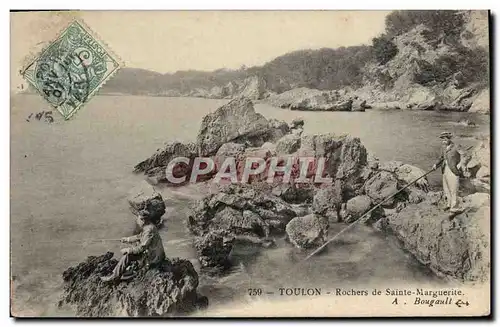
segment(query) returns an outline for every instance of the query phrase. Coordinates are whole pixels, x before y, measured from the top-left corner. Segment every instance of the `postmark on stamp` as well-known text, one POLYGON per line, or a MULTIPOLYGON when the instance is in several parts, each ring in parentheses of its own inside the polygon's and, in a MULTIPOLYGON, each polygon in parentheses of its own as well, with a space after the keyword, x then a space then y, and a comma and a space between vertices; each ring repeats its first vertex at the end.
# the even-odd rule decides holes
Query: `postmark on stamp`
POLYGON ((59 111, 66 120, 68 119, 90 100, 95 93, 120 67, 120 63, 92 33, 89 28, 76 19, 45 49, 20 72, 24 78, 54 107, 59 111))

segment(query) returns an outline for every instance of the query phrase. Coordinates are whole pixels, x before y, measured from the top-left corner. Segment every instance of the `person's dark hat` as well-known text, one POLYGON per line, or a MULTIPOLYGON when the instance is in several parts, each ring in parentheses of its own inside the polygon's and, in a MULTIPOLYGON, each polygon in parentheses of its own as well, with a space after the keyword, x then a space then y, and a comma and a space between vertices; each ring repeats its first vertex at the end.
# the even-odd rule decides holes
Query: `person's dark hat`
POLYGON ((442 132, 439 137, 439 138, 444 139, 451 139, 453 136, 454 135, 450 132, 442 132))

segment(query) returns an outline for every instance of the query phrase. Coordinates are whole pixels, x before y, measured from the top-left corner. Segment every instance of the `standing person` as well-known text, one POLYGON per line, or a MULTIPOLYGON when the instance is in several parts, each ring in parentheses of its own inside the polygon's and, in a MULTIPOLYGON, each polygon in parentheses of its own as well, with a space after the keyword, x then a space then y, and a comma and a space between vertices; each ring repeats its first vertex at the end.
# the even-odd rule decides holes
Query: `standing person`
POLYGON ((122 275, 133 261, 139 261, 148 268, 159 263, 165 259, 164 249, 161 237, 156 226, 150 221, 148 212, 143 210, 139 214, 137 218, 137 224, 142 229, 141 233, 130 237, 126 237, 121 240, 124 243, 139 243, 136 245, 128 248, 120 249, 123 256, 115 267, 111 275, 101 277, 101 281, 108 282, 113 281, 121 278, 122 275))
POLYGON ((459 212, 460 210, 457 206, 458 199, 459 179, 461 174, 458 166, 460 162, 460 154, 456 146, 452 141, 453 135, 449 132, 442 132, 439 137, 442 139, 443 149, 438 162, 434 164, 433 169, 437 169, 437 167, 441 166, 441 171, 443 175, 443 187, 444 193, 447 199, 447 206, 445 209, 451 212, 459 212))

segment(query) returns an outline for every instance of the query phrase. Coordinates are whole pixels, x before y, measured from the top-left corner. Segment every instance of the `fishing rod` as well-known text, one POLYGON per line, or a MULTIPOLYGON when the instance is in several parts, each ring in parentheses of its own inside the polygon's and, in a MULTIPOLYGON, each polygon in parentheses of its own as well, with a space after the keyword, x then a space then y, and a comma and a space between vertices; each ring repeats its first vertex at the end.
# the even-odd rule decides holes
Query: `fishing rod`
MULTIPOLYGON (((98 242, 117 242, 122 240, 120 239, 89 239, 87 240, 83 240, 79 241, 79 243, 83 243, 98 242)), ((39 243, 49 243, 62 242, 64 241, 58 240, 57 241, 51 240, 46 240, 44 241, 39 241, 39 243)), ((73 240, 72 242, 74 242, 73 240)))
POLYGON ((388 200, 414 184, 421 179, 425 177, 438 168, 437 167, 430 170, 424 174, 402 188, 387 197, 370 209, 363 214, 360 218, 349 225, 339 232, 318 248, 306 257, 303 261, 307 260, 319 252, 323 249, 334 240, 347 231, 351 229, 359 223, 366 221, 365 217, 378 208, 388 200))
MULTIPOLYGON (((365 221, 368 219, 362 219, 366 216, 378 208, 387 201, 407 188, 414 184, 421 179, 425 177, 438 168, 437 167, 430 170, 410 183, 405 186, 401 189, 395 192, 384 199, 376 205, 366 212, 357 220, 352 223, 331 238, 321 246, 315 250, 304 259, 304 262, 319 252, 323 249, 330 243, 341 235, 355 226, 361 221, 365 221)), ((474 147, 474 145, 471 145, 463 151, 468 151, 474 147)))

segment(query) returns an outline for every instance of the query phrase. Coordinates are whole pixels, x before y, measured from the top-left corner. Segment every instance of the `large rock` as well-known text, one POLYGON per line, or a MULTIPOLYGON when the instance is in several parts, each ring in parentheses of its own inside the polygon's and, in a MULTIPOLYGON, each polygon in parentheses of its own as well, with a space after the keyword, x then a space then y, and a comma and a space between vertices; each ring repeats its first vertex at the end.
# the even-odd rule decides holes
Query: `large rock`
MULTIPOLYGON (((413 182, 425 174, 426 172, 415 166, 403 163, 399 161, 391 161, 380 163, 377 169, 394 174, 394 177, 398 180, 398 184, 402 187, 413 182)), ((419 180, 396 197, 395 200, 407 198, 408 202, 413 203, 418 203, 424 200, 429 190, 429 186, 428 179, 425 177, 419 180)))
POLYGON ((473 148, 471 156, 465 166, 471 171, 472 177, 482 178, 490 175, 490 164, 491 160, 490 153, 490 138, 486 137, 485 139, 479 141, 477 145, 473 148), (481 172, 479 171, 482 167, 483 169, 481 172))
POLYGON ((303 129, 304 127, 304 119, 302 118, 294 118, 290 124, 290 126, 289 124, 290 129, 303 129))
POLYGON ((489 89, 483 89, 473 101, 471 106, 468 111, 471 112, 475 112, 487 114, 490 112, 490 96, 489 89))
MULTIPOLYGON (((391 161, 387 162, 384 162, 379 165, 379 169, 387 172, 394 173, 396 178, 400 181, 402 185, 408 184, 423 176, 426 172, 420 168, 398 161, 391 161)), ((415 185, 423 190, 427 190, 429 185, 426 177, 419 180, 415 185)))
POLYGON ((303 87, 301 88, 297 88, 286 91, 279 94, 272 95, 265 100, 271 104, 271 105, 282 108, 289 108, 293 104, 301 101, 307 98, 314 96, 323 94, 324 92, 318 90, 305 88, 303 87))
POLYGON ((282 94, 272 96, 267 100, 274 105, 283 108, 289 108, 293 110, 320 111, 351 111, 353 108, 353 102, 356 100, 355 106, 356 110, 363 111, 367 102, 359 101, 359 98, 349 96, 344 92, 335 90, 331 91, 322 91, 313 89, 301 88, 297 88, 282 93, 282 94))
POLYGON ((276 145, 270 142, 266 142, 260 147, 263 149, 270 151, 274 157, 276 154, 276 145))
POLYGON ((367 109, 371 108, 369 107, 371 106, 367 105, 367 101, 359 98, 360 97, 355 96, 352 103, 352 111, 356 111, 363 112, 367 109))
POLYGON ((246 148, 245 144, 241 144, 231 142, 225 143, 220 147, 215 155, 214 161, 217 172, 227 158, 235 158, 236 163, 242 158, 246 148))
POLYGON ((224 90, 224 88, 220 86, 215 86, 211 88, 209 92, 210 93, 209 97, 215 99, 221 99, 225 97, 224 90))
POLYGON ((216 194, 212 194, 194 203, 191 213, 188 216, 188 226, 192 233, 201 236, 211 231, 222 229, 234 235, 249 235, 259 237, 266 237, 271 233, 279 234, 284 232, 284 228, 289 221, 296 216, 294 207, 280 198, 267 192, 263 192, 249 185, 230 185, 216 194))
POLYGON ((284 121, 275 119, 269 119, 269 127, 270 127, 265 138, 266 142, 274 142, 278 140, 284 136, 291 133, 292 131, 288 124, 284 121))
POLYGON ((100 256, 91 256, 77 266, 69 268, 63 273, 64 289, 59 306, 68 305, 75 309, 77 317, 133 317, 174 316, 187 314, 208 304, 208 299, 197 294, 198 280, 198 275, 191 263, 187 260, 180 259, 166 260, 157 267, 148 270, 140 269, 137 276, 127 282, 105 283, 100 280, 100 276, 110 275, 118 260, 112 259, 113 253, 109 252, 100 256))
POLYGON ((287 202, 291 203, 300 204, 309 204, 312 202, 315 191, 315 186, 311 183, 284 183, 277 178, 275 183, 270 185, 272 194, 278 196, 287 202))
POLYGON ((240 155, 245 151, 246 147, 244 144, 241 144, 230 142, 222 145, 221 146, 217 152, 216 157, 226 158, 227 157, 235 157, 240 155))
POLYGON ((340 212, 340 216, 345 223, 351 223, 359 219, 366 212, 372 207, 372 201, 369 196, 364 195, 360 195, 355 197, 348 200, 346 204, 343 204, 340 212))
POLYGON ((449 103, 444 105, 439 108, 440 110, 461 111, 468 111, 470 107, 471 107, 473 102, 472 98, 477 92, 478 91, 473 88, 467 88, 459 90, 461 91, 457 94, 455 99, 449 103))
POLYGON ((185 157, 190 159, 190 164, 186 165, 182 164, 176 165, 173 174, 176 178, 190 174, 192 167, 192 163, 198 152, 197 145, 194 143, 183 143, 176 141, 166 143, 162 149, 158 149, 151 157, 141 162, 134 167, 134 172, 143 172, 148 176, 150 181, 155 184, 161 182, 167 182, 165 169, 172 159, 179 157, 185 157))
POLYGON ((143 181, 139 185, 135 187, 130 191, 127 199, 130 206, 131 211, 136 215, 142 210, 147 210, 150 215, 150 219, 156 224, 160 223, 161 219, 165 212, 166 208, 164 201, 161 194, 156 191, 154 187, 143 181))
POLYGON ((244 80, 240 90, 239 96, 246 97, 253 100, 257 100, 263 98, 266 91, 266 84, 265 80, 261 77, 257 76, 250 76, 244 80))
POLYGON ((462 153, 460 166, 465 167, 465 175, 469 178, 462 181, 465 189, 470 189, 477 192, 489 192, 490 190, 491 179, 490 172, 490 139, 489 136, 480 140, 476 146, 472 149, 470 153, 462 153))
POLYGON ((204 198, 195 202, 189 215, 187 223, 189 229, 195 236, 195 246, 198 251, 200 261, 204 267, 225 267, 230 249, 230 244, 225 239, 232 238, 266 246, 268 236, 275 234, 283 234, 287 223, 297 215, 301 208, 297 208, 278 197, 266 192, 261 191, 249 185, 242 186, 238 185, 231 185, 222 189, 219 193, 208 195, 204 198), (224 231, 223 236, 219 231, 224 231))
POLYGON ((261 139, 266 136, 269 131, 269 123, 265 117, 255 111, 251 100, 247 98, 237 98, 219 108, 214 112, 207 115, 203 118, 197 138, 197 144, 200 156, 207 156, 215 154, 222 144, 229 142, 242 143, 248 142, 253 146, 260 146, 265 142, 261 139))
POLYGON ((335 180, 342 183, 343 194, 349 197, 356 195, 356 190, 360 189, 363 182, 363 173, 364 169, 367 164, 367 153, 366 149, 361 143, 359 138, 352 137, 348 135, 336 135, 332 133, 327 134, 303 135, 301 139, 301 146, 297 153, 298 156, 305 156, 319 158, 325 158, 325 168, 324 172, 335 180))
POLYGON ((402 243, 404 248, 414 255, 421 263, 431 268, 435 273, 466 281, 485 281, 489 278, 490 264, 489 224, 490 218, 490 198, 488 193, 477 193, 465 197, 462 202, 465 211, 453 217, 448 211, 444 211, 430 201, 425 201, 418 204, 409 205, 397 213, 386 217, 387 224, 396 236, 402 243))
POLYGON ((162 149, 157 149, 156 153, 149 158, 141 162, 134 167, 134 172, 146 172, 151 169, 157 167, 162 166, 166 167, 173 158, 180 157, 195 158, 198 152, 198 151, 195 143, 183 143, 176 141, 166 143, 162 149))
POLYGON ((223 91, 222 92, 224 97, 226 98, 231 97, 235 94, 237 93, 238 89, 239 86, 233 81, 231 81, 223 87, 223 91))
POLYGON ((342 193, 341 187, 339 182, 335 184, 318 190, 314 196, 312 207, 313 212, 318 215, 325 217, 329 223, 333 223, 338 222, 339 218, 338 214, 342 201, 342 193))
MULTIPOLYGON (((399 188, 398 180, 395 175, 386 171, 382 171, 370 178, 365 184, 365 193, 372 199, 374 203, 378 203, 391 195, 396 193, 399 188)), ((391 207, 397 202, 398 198, 397 196, 391 198, 384 202, 382 206, 387 207, 391 207)))
POLYGON ((300 144, 301 140, 300 136, 295 134, 288 134, 279 139, 276 143, 276 152, 278 155, 281 154, 291 154, 295 152, 300 148, 300 144))
POLYGON ((286 231, 289 241, 295 246, 299 248, 313 248, 321 246, 326 240, 328 228, 328 224, 325 219, 314 214, 311 214, 306 216, 293 218, 286 226, 286 231))
POLYGON ((352 99, 347 99, 349 100, 339 101, 335 103, 331 106, 330 111, 352 111, 352 107, 353 101, 352 99))
POLYGON ((317 95, 298 101, 290 106, 290 110, 299 110, 322 111, 351 111, 352 109, 353 99, 341 100, 337 99, 339 98, 332 97, 327 93, 322 93, 324 94, 317 95))
POLYGON ((247 234, 266 235, 265 223, 259 215, 254 212, 247 210, 241 211, 227 206, 215 213, 215 214, 212 220, 212 226, 218 229, 224 230, 236 234, 247 234))
POLYGON ((224 270, 229 266, 229 256, 233 247, 234 237, 228 236, 227 231, 216 231, 206 233, 205 235, 195 237, 194 245, 197 252, 199 261, 202 267, 207 268, 218 268, 224 270))

